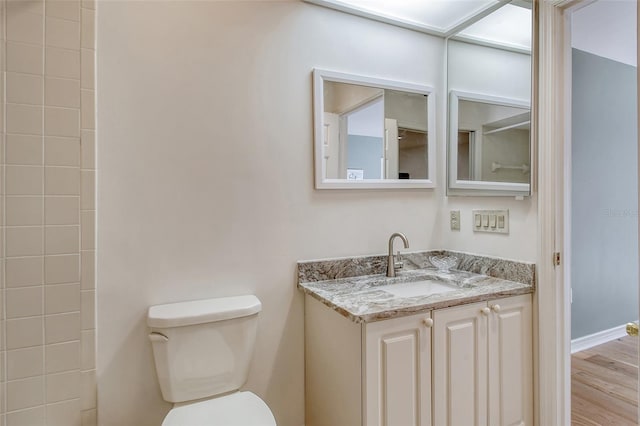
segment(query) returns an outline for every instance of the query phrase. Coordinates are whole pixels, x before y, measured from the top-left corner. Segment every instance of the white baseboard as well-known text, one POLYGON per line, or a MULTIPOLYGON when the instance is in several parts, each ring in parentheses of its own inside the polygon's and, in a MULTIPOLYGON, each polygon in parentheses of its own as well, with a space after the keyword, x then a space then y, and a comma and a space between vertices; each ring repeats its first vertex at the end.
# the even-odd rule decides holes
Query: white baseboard
POLYGON ((582 351, 607 342, 626 336, 626 324, 624 324, 613 328, 571 340, 571 354, 582 351))

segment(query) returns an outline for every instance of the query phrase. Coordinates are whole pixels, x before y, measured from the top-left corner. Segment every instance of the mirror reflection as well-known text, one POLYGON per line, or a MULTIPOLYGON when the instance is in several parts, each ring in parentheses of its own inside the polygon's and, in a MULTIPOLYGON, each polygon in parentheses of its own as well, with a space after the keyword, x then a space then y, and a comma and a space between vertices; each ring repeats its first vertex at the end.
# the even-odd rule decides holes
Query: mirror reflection
POLYGON ((316 96, 321 95, 322 99, 316 99, 316 188, 364 187, 433 187, 432 176, 435 159, 435 142, 430 141, 430 126, 435 125, 429 117, 434 112, 429 87, 316 70, 314 80, 316 96))
POLYGON ((447 76, 449 96, 449 154, 448 193, 454 195, 526 195, 530 194, 531 168, 531 40, 532 18, 531 2, 516 1, 501 7, 479 20, 472 22, 447 41, 447 76))
POLYGON ((481 101, 458 99, 457 152, 457 180, 470 181, 505 182, 528 183, 530 170, 530 110, 525 107, 516 107, 481 101))
POLYGON ((427 97, 424 95, 352 84, 327 81, 324 86, 324 93, 325 167, 325 177, 333 179, 361 180, 374 179, 427 179, 428 167, 427 97))

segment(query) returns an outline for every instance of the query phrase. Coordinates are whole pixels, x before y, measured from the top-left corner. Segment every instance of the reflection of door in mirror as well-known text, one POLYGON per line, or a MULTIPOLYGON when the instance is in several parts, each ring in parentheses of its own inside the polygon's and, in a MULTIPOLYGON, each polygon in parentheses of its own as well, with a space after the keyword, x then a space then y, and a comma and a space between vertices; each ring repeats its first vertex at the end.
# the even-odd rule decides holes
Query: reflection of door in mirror
POLYGON ((384 115, 384 91, 378 88, 327 81, 324 85, 324 135, 323 158, 325 177, 333 179, 362 180, 367 179, 380 179, 385 175, 382 166, 384 127, 383 123, 384 115))
POLYGON ((457 174, 459 180, 476 180, 471 177, 475 175, 474 170, 474 147, 475 131, 461 130, 458 133, 458 143, 457 174))
POLYGON ((336 82, 326 81, 324 87, 324 138, 323 155, 324 173, 327 178, 352 180, 381 179, 428 179, 428 166, 427 95, 336 82))

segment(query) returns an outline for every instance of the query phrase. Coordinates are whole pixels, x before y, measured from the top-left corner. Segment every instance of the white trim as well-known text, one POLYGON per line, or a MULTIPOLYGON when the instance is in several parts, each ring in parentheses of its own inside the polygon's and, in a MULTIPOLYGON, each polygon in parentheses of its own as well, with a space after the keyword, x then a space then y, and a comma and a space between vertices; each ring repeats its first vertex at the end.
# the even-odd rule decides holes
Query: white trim
POLYGON ((535 295, 536 332, 535 344, 537 359, 535 365, 537 381, 536 392, 536 425, 570 425, 570 384, 567 379, 570 368, 566 363, 565 348, 569 340, 565 321, 567 313, 564 304, 563 266, 555 267, 552 261, 554 252, 562 252, 563 213, 562 209, 563 185, 562 167, 564 154, 562 141, 564 136, 563 65, 563 8, 564 2, 535 1, 538 18, 537 37, 533 38, 538 48, 534 60, 537 65, 534 69, 538 71, 537 89, 534 93, 538 96, 537 108, 533 113, 538 115, 537 141, 538 165, 539 169, 537 174, 538 202, 537 291, 535 295))
POLYGON ((601 344, 626 336, 626 324, 625 324, 606 330, 605 330, 575 339, 571 340, 571 354, 592 348, 601 344))

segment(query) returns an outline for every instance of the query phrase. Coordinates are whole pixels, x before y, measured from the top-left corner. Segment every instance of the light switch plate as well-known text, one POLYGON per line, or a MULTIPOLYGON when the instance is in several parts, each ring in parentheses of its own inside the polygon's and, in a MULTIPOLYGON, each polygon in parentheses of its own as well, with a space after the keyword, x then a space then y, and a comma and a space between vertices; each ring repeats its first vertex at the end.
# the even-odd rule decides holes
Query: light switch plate
POLYGON ((453 230, 460 230, 460 211, 458 210, 453 210, 451 211, 450 212, 450 229, 453 230))
POLYGON ((472 210, 472 223, 474 232, 502 233, 507 235, 509 232, 509 213, 508 209, 503 210, 472 210), (477 216, 483 219, 480 221, 476 220, 477 216))

